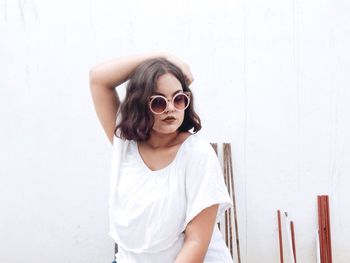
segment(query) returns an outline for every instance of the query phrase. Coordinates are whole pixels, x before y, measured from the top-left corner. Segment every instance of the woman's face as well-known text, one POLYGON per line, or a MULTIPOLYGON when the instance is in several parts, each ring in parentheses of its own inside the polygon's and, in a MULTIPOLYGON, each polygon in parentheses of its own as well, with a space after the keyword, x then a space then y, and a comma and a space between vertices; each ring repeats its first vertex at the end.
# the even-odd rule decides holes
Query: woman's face
POLYGON ((153 114, 154 120, 154 124, 152 130, 164 134, 168 134, 176 132, 181 125, 184 119, 184 110, 177 110, 171 102, 173 97, 178 93, 183 91, 180 81, 175 77, 171 74, 167 73, 158 78, 157 85, 156 89, 152 95, 161 95, 165 97, 169 101, 167 109, 163 113, 159 114, 153 114), (165 119, 168 118, 168 120, 165 119))

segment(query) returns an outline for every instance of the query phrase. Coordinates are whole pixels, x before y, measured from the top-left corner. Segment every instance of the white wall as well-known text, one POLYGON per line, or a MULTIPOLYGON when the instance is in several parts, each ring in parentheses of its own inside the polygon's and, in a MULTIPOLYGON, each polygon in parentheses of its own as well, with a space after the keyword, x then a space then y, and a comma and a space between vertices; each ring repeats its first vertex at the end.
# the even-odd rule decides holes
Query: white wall
POLYGON ((330 194, 333 255, 334 263, 350 263, 350 200, 348 191, 350 184, 350 139, 350 92, 348 87, 350 64, 350 3, 340 0, 194 1, 142 1, 138 0, 126 1, 97 0, 83 1, 5 0, 0 2, 0 183, 0 262, 103 263, 111 261, 113 254, 113 242, 108 236, 108 211, 107 207, 110 155, 110 146, 96 117, 88 89, 88 70, 94 64, 113 57, 153 50, 168 51, 186 60, 190 65, 195 77, 192 87, 196 97, 196 103, 204 125, 202 133, 210 142, 232 142, 238 208, 242 263, 264 263, 279 262, 276 214, 277 209, 288 211, 296 226, 298 262, 315 262, 316 254, 315 232, 317 227, 316 195, 330 194))

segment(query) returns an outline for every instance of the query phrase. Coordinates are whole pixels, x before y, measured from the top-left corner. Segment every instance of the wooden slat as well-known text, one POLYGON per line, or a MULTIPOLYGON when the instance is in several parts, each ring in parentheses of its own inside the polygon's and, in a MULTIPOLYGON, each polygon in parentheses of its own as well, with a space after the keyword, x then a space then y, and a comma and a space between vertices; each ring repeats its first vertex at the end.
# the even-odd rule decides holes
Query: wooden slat
MULTIPOLYGON (((237 259, 238 263, 241 263, 240 248, 239 238, 238 223, 237 209, 236 202, 236 198, 234 180, 233 168, 232 159, 231 144, 229 143, 224 143, 223 145, 224 157, 224 161, 226 160, 228 176, 228 182, 229 188, 228 186, 229 193, 232 199, 233 205, 234 224, 235 230, 236 243, 237 255, 237 259)), ((233 232, 230 224, 231 242, 231 247, 233 246, 232 235, 233 237, 233 232)), ((231 210, 229 214, 229 218, 230 222, 232 222, 231 217, 231 210)))
MULTIPOLYGON (((225 180, 225 181, 229 195, 232 196, 231 191, 231 179, 230 181, 231 176, 229 168, 229 158, 226 145, 224 143, 223 152, 224 174, 225 180)), ((232 209, 228 209, 225 214, 227 224, 226 235, 226 242, 229 248, 230 252, 233 258, 233 245, 232 234, 233 236, 232 229, 231 210, 232 209)))

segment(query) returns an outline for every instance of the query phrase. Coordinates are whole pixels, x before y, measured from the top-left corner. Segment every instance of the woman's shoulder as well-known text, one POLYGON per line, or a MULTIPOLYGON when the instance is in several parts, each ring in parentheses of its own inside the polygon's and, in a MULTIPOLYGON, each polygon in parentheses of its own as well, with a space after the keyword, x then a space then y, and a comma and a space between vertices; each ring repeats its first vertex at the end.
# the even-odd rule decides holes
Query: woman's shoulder
POLYGON ((112 144, 112 148, 114 153, 116 153, 121 154, 127 152, 125 151, 129 148, 128 146, 134 141, 128 140, 126 139, 115 134, 114 133, 112 144))
POLYGON ((197 133, 196 134, 192 134, 186 139, 184 143, 185 145, 184 150, 185 154, 189 156, 190 157, 201 156, 211 154, 215 151, 214 150, 208 141, 201 135, 197 133))
POLYGON ((113 135, 112 146, 115 147, 119 144, 122 144, 126 142, 126 140, 115 134, 113 135))

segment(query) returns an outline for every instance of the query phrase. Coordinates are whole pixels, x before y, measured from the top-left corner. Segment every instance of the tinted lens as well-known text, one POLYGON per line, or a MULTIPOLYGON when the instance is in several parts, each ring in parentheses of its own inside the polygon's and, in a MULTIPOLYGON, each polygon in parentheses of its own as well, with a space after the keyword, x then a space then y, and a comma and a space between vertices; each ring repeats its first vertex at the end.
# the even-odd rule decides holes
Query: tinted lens
POLYGON ((189 102, 188 97, 186 95, 182 94, 179 94, 175 96, 173 100, 174 107, 179 110, 183 110, 188 107, 189 102))
POLYGON ((153 111, 157 113, 161 113, 165 110, 167 105, 167 101, 163 98, 161 97, 158 97, 154 98, 151 102, 151 107, 152 111, 153 111))

